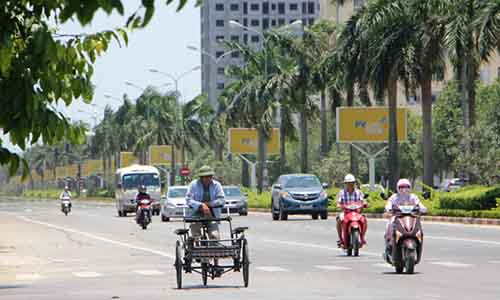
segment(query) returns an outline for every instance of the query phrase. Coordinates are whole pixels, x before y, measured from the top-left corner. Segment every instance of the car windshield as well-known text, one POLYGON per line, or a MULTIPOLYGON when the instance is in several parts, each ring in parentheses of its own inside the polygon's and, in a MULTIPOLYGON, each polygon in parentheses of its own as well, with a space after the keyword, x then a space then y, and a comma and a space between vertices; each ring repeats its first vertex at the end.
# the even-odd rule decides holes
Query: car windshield
POLYGON ((187 192, 187 188, 176 188, 174 189, 169 189, 168 193, 168 197, 171 198, 180 198, 185 197, 187 192))
POLYGON ((125 190, 134 190, 138 189, 139 186, 144 185, 149 188, 154 187, 159 187, 160 185, 160 179, 158 174, 152 173, 144 173, 140 174, 128 174, 123 176, 123 186, 125 190))
POLYGON ((241 196, 241 191, 240 189, 236 187, 231 187, 233 188, 223 188, 225 196, 227 197, 240 196, 241 196))
POLYGON ((286 188, 321 188, 321 184, 316 176, 298 176, 294 177, 291 177, 285 181, 284 186, 286 188))

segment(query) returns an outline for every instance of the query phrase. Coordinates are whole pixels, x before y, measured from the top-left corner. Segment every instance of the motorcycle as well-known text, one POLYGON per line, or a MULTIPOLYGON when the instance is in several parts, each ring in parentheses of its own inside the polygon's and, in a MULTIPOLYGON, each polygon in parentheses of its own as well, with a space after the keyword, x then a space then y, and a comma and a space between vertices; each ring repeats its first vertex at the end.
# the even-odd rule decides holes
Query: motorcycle
POLYGON ((136 219, 137 224, 139 225, 145 230, 151 221, 151 208, 152 200, 148 199, 141 199, 143 200, 138 200, 138 207, 136 219))
POLYGON ((361 214, 362 209, 367 207, 367 204, 360 201, 358 202, 352 202, 346 205, 340 205, 340 207, 344 212, 344 218, 341 225, 342 227, 342 235, 341 242, 339 246, 340 247, 346 250, 348 256, 359 256, 359 249, 363 247, 364 241, 365 241, 363 233, 365 232, 367 225, 367 220, 365 216, 361 214))
POLYGON ((71 205, 70 198, 68 197, 64 197, 62 198, 61 199, 61 211, 67 216, 68 214, 71 210, 71 205))
POLYGON ((418 206, 412 205, 400 205, 392 208, 395 219, 392 225, 393 227, 393 231, 392 242, 386 250, 385 255, 386 262, 394 266, 397 274, 401 274, 406 268, 406 273, 413 274, 416 263, 417 264, 421 261, 423 246, 423 238, 424 236, 420 219, 419 210, 418 206))

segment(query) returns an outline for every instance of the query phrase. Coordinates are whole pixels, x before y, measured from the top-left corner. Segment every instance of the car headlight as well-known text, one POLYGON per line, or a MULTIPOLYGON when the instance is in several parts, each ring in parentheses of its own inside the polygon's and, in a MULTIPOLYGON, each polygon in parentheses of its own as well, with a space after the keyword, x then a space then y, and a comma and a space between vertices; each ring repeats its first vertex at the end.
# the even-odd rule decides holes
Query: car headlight
POLYGON ((280 193, 280 196, 283 198, 292 198, 291 196, 288 192, 284 191, 280 193))

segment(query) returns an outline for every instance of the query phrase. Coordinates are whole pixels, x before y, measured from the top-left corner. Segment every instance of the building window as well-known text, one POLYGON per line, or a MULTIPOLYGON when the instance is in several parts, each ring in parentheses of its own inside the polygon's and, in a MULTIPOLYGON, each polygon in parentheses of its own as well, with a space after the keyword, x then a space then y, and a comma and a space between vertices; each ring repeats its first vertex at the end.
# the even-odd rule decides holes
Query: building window
POLYGON ((223 56, 224 52, 222 51, 217 51, 216 54, 216 58, 221 58, 219 57, 223 56))
POLYGON ((217 37, 216 35, 216 40, 217 42, 221 42, 224 41, 225 37, 222 35, 218 35, 217 37))
POLYGON ((231 41, 234 42, 238 42, 239 44, 239 36, 238 35, 235 35, 231 36, 231 41))
POLYGON ((224 27, 224 20, 216 20, 216 26, 219 27, 224 27))
POLYGON ((222 90, 224 89, 224 83, 222 82, 218 82, 217 85, 217 89, 222 90))
POLYGON ((263 18, 262 21, 262 26, 264 30, 268 29, 269 27, 269 19, 267 18, 263 18))
POLYGON ((272 27, 276 26, 276 21, 277 20, 273 19, 271 21, 271 26, 274 26, 272 27))
POLYGON ((291 3, 289 6, 290 11, 294 11, 298 10, 298 4, 296 3, 291 3))
POLYGON ((248 4, 249 3, 245 2, 243 4, 243 12, 244 14, 248 14, 248 4))
POLYGON ((262 8, 263 14, 269 14, 269 2, 265 2, 262 4, 262 8))
POLYGON ((258 26, 260 25, 260 21, 258 19, 254 19, 252 20, 251 21, 251 26, 258 26))
MULTIPOLYGON (((309 25, 313 25, 315 21, 315 19, 314 18, 310 18, 309 21, 309 25)), ((304 24, 306 24, 305 21, 304 24)))
POLYGON ((258 35, 252 35, 251 40, 252 42, 257 43, 258 43, 260 39, 258 35))
POLYGON ((233 11, 238 11, 239 9, 239 4, 235 3, 234 3, 230 5, 230 10, 233 11))
POLYGON ((302 14, 307 14, 307 4, 306 2, 302 2, 302 14))
POLYGON ((276 4, 274 3, 271 4, 271 9, 272 11, 276 10, 276 4))
POLYGON ((224 11, 224 4, 220 3, 217 3, 215 6, 216 11, 224 11))
POLYGON ((239 58, 240 54, 240 52, 238 51, 234 51, 231 53, 231 57, 234 58, 239 58))
POLYGON ((354 0, 353 3, 354 10, 355 9, 360 9, 364 4, 364 0, 354 0))
POLYGON ((248 26, 248 19, 246 18, 244 18, 243 23, 244 26, 248 26))
POLYGON ((278 18, 278 24, 279 26, 283 26, 285 23, 285 19, 280 18, 279 20, 278 18))
POLYGON ((248 43, 248 34, 244 34, 243 39, 245 45, 249 44, 248 43))
POLYGON ((308 13, 310 14, 314 14, 315 12, 315 2, 308 2, 308 13))
POLYGON ((279 2, 278 5, 278 13, 281 14, 285 14, 285 3, 283 2, 279 2))
POLYGON ((217 67, 217 74, 222 75, 226 74, 225 73, 225 69, 223 67, 219 67, 218 69, 217 67))
POLYGON ((250 7, 251 11, 259 11, 259 7, 260 7, 258 3, 252 3, 250 7))

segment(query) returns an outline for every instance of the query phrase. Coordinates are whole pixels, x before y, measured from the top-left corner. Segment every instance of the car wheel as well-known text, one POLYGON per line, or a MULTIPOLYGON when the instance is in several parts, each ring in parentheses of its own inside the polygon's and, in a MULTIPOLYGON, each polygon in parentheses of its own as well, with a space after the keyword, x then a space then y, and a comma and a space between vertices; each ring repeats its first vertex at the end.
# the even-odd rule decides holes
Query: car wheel
POLYGON ((326 210, 324 213, 323 211, 320 215, 322 220, 324 220, 328 219, 328 213, 326 210))
POLYGON ((244 212, 239 212, 239 215, 242 216, 247 216, 248 214, 248 212, 246 211, 242 211, 244 212))
POLYGON ((313 215, 312 213, 312 219, 317 220, 319 218, 319 214, 318 213, 314 213, 313 215))
POLYGON ((279 217, 281 221, 286 221, 288 218, 288 213, 284 211, 284 210, 280 204, 279 213, 279 217))
POLYGON ((271 202, 271 207, 272 219, 275 221, 279 220, 279 212, 276 212, 274 208, 274 204, 272 200, 271 202))
POLYGON ((161 221, 164 222, 169 222, 170 220, 170 218, 165 216, 162 214, 161 217, 161 221))
POLYGON ((116 211, 118 212, 118 216, 121 217, 123 216, 122 211, 120 210, 116 211))

